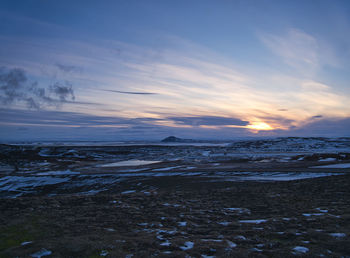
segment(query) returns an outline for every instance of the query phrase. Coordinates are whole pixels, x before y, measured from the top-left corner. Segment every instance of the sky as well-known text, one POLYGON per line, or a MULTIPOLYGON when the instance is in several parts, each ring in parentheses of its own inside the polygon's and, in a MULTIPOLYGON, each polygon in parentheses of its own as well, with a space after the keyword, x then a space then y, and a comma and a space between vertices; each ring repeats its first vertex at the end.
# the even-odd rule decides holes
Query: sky
POLYGON ((337 137, 350 136, 350 1, 299 0, 239 1, 218 0, 166 1, 140 1, 131 0, 109 1, 91 1, 1 0, 0 5, 0 141, 48 140, 159 140, 171 135, 183 138, 224 140, 245 137, 281 137, 290 136, 337 137))

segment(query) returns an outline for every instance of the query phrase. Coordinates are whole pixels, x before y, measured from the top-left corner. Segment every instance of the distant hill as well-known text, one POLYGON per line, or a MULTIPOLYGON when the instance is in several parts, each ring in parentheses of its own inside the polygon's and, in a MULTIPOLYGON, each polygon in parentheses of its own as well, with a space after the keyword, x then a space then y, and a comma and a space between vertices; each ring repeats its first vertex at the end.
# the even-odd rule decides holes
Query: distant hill
POLYGON ((170 136, 165 138, 160 142, 175 142, 184 143, 195 142, 194 140, 190 139, 184 139, 173 136, 170 136))

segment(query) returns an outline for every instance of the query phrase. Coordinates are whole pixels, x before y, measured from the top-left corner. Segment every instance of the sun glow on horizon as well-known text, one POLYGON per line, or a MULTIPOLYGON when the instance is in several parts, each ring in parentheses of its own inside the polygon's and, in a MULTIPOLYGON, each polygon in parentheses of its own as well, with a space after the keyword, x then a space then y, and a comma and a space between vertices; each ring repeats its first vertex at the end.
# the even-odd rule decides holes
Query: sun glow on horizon
POLYGON ((258 131, 265 130, 273 130, 275 129, 268 124, 264 122, 253 122, 253 123, 246 126, 246 128, 247 128, 258 131))

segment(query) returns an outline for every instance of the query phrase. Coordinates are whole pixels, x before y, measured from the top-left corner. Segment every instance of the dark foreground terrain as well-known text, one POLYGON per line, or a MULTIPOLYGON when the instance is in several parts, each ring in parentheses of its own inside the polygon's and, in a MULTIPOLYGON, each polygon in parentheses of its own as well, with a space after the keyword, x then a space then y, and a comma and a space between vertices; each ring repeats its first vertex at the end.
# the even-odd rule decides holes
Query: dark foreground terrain
POLYGON ((0 199, 0 257, 40 257, 46 255, 53 257, 154 257, 212 257, 288 257, 301 255, 307 257, 350 257, 350 175, 338 175, 333 176, 282 182, 228 182, 222 181, 210 182, 204 178, 175 176, 171 177, 153 177, 144 179, 142 183, 122 182, 110 190, 94 195, 32 196, 0 199))
POLYGON ((267 140, 241 141, 230 143, 199 143, 183 145, 158 143, 150 144, 94 144, 90 143, 0 144, 0 257, 255 257, 350 257, 350 138, 279 138, 267 140))

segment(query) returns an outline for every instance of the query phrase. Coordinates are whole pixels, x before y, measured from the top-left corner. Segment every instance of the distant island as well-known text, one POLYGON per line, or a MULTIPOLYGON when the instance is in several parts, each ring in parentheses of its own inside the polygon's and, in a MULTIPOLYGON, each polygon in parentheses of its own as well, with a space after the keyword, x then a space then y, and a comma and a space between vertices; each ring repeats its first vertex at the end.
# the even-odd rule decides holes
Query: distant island
POLYGON ((173 142, 186 143, 195 142, 194 140, 190 139, 184 139, 173 136, 168 136, 170 137, 167 137, 160 141, 163 142, 173 142))

